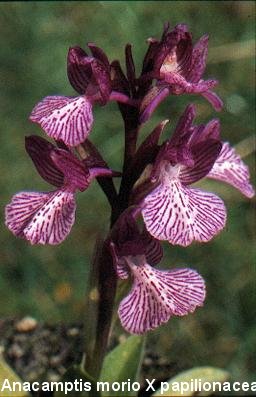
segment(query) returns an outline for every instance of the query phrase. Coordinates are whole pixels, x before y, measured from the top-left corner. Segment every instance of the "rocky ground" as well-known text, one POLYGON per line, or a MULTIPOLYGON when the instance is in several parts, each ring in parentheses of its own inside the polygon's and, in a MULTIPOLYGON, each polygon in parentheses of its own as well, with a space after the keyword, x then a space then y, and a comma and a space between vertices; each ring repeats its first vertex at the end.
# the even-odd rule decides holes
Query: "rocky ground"
MULTIPOLYGON (((3 351, 4 359, 23 380, 32 382, 37 381, 41 382, 46 381, 59 381, 64 372, 70 365, 81 362, 83 342, 82 344, 83 330, 82 325, 76 324, 42 324, 31 318, 25 318, 23 319, 0 319, 0 345, 3 351)), ((155 378, 160 381, 169 378, 171 373, 175 373, 175 365, 168 362, 167 358, 158 356, 147 348, 142 366, 141 381, 146 378, 151 379, 155 378)), ((115 346, 118 342, 118 338, 114 338, 111 342, 111 348, 115 346)), ((150 395, 143 389, 140 394, 140 397, 145 397, 150 395)), ((49 393, 39 394, 34 394, 34 396, 52 396, 49 393)), ((121 338, 126 337, 122 334, 121 338)))

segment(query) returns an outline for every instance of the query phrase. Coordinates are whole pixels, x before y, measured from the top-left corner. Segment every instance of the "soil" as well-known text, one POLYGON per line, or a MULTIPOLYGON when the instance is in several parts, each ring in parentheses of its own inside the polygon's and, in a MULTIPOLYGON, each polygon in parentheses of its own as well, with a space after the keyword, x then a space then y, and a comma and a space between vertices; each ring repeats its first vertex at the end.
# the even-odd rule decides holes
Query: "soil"
MULTIPOLYGON (((21 319, 0 319, 0 346, 3 351, 3 357, 9 365, 19 376, 24 381, 34 382, 53 381, 59 381, 68 367, 75 363, 80 363, 82 356, 82 348, 83 328, 81 324, 46 324, 38 323, 35 319, 27 318, 21 319)), ((160 356, 146 348, 145 356, 142 364, 141 379, 141 384, 143 384, 143 379, 156 379, 160 382, 169 378, 171 373, 175 373, 174 365, 169 362, 166 357, 160 356)), ((125 339, 125 334, 118 338, 113 337, 110 344, 112 348, 119 343, 120 339, 125 339)), ((150 394, 143 387, 138 397, 145 397, 150 396, 150 394)), ((42 396, 49 397, 53 395, 52 393, 35 393, 31 394, 36 397, 42 396)))

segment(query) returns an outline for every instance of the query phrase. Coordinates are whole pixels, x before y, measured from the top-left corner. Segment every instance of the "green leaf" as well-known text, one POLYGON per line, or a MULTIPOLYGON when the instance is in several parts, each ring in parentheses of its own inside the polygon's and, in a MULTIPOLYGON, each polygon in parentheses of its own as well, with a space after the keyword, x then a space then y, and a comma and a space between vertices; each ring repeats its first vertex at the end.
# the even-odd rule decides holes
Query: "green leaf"
POLYGON ((73 386, 73 390, 62 390, 64 391, 59 390, 54 393, 54 397, 65 397, 70 394, 73 396, 82 397, 100 397, 101 395, 98 391, 97 393, 96 383, 95 379, 94 379, 77 365, 74 365, 67 370, 59 382, 62 382, 66 387, 73 386), (85 382, 87 386, 86 390, 81 390, 80 392, 80 385, 82 385, 82 389, 85 389, 85 382), (78 391, 75 390, 75 382, 78 381, 77 388, 78 391))
POLYGON ((214 382, 218 382, 222 383, 228 380, 230 376, 228 372, 222 369, 211 367, 196 367, 180 373, 167 382, 162 382, 162 388, 159 389, 152 395, 156 397, 169 396, 175 397, 176 396, 209 396, 214 393, 211 391, 208 392, 204 391, 199 392, 195 390, 196 380, 199 385, 199 379, 202 385, 205 382, 213 383, 214 382), (192 385, 191 390, 184 390, 184 388, 182 393, 181 390, 182 381, 192 385), (193 383, 190 381, 193 380, 193 383))
MULTIPOLYGON (((5 393, 0 395, 2 396, 9 397, 26 397, 31 395, 24 391, 10 391, 10 388, 13 388, 13 382, 19 382, 22 386, 23 382, 9 366, 5 361, 0 353, 0 389, 1 393, 5 393)), ((16 389, 18 390, 17 387, 16 385, 16 389)))
POLYGON ((137 381, 143 355, 144 351, 144 343, 145 337, 139 336, 134 335, 127 338, 124 342, 120 344, 107 355, 104 360, 103 367, 100 378, 100 382, 109 382, 110 386, 109 392, 104 392, 104 396, 136 396, 138 392, 131 391, 127 391, 128 387, 124 385, 124 391, 112 391, 111 386, 112 382, 117 382, 120 384, 123 382, 127 382, 129 378, 131 384, 137 381))

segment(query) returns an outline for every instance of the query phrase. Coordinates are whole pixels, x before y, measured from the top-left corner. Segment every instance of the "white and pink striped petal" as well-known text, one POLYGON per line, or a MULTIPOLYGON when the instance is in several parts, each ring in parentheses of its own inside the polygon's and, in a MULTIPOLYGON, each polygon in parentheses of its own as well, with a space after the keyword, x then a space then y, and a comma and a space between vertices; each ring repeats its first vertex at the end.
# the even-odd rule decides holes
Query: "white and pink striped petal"
POLYGON ((188 246, 195 240, 201 242, 205 242, 210 240, 222 230, 225 225, 226 219, 226 210, 223 201, 214 194, 202 191, 198 189, 194 189, 183 186, 177 178, 172 178, 167 184, 167 181, 161 183, 150 193, 146 197, 143 204, 142 213, 146 227, 150 234, 154 237, 160 240, 166 240, 173 244, 184 246, 188 246))
POLYGON ((11 203, 6 206, 5 214, 7 227, 17 236, 27 239, 33 244, 51 244, 53 245, 61 243, 68 235, 75 220, 75 212, 76 206, 73 193, 63 190, 56 190, 58 191, 48 193, 32 192, 22 192, 13 196, 11 203))
POLYGON ((253 186, 250 184, 249 180, 250 176, 248 166, 241 160, 240 156, 236 153, 235 149, 230 146, 229 143, 225 142, 222 147, 220 154, 212 168, 207 177, 225 182, 233 186, 239 190, 243 194, 248 198, 252 198, 255 193, 253 186))
POLYGON ((197 306, 202 306, 205 298, 205 284, 203 279, 196 271, 189 269, 177 269, 170 271, 157 270, 146 264, 136 265, 130 260, 128 263, 134 278, 133 287, 128 296, 124 298, 120 304, 118 312, 123 327, 129 332, 135 334, 141 334, 154 329, 169 320, 172 315, 183 316, 194 311, 197 306))
POLYGON ((93 121, 92 106, 91 102, 84 96, 76 97, 52 96, 46 97, 34 107, 30 116, 30 120, 39 124, 49 136, 57 140, 63 141, 67 146, 75 146, 81 143, 86 139, 92 128, 93 121))

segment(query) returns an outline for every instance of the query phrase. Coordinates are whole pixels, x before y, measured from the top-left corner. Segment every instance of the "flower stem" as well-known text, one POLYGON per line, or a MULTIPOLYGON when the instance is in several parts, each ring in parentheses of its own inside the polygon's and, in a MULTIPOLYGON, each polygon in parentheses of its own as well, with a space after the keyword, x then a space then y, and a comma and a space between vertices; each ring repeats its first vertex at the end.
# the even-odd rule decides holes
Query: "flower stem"
POLYGON ((84 367, 83 369, 97 380, 99 377, 107 347, 112 318, 116 289, 117 279, 110 252, 107 247, 107 239, 100 245, 96 242, 95 254, 91 279, 91 283, 87 301, 87 305, 85 327, 85 352, 84 367))
MULTIPOLYGON (((85 356, 82 364, 85 371, 95 379, 99 379, 100 374, 104 358, 107 348, 112 320, 113 311, 117 286, 117 277, 109 247, 109 242, 108 237, 100 244, 96 242, 90 286, 87 302, 87 318, 90 321, 85 321, 85 356)), ((111 228, 123 211, 127 208, 131 186, 129 182, 129 176, 127 172, 136 151, 136 146, 139 127, 139 113, 137 108, 123 105, 123 111, 121 111, 124 120, 125 132, 125 148, 122 179, 118 197, 114 194, 104 190, 104 186, 101 186, 105 192, 111 204, 112 211, 111 216, 111 228)))

